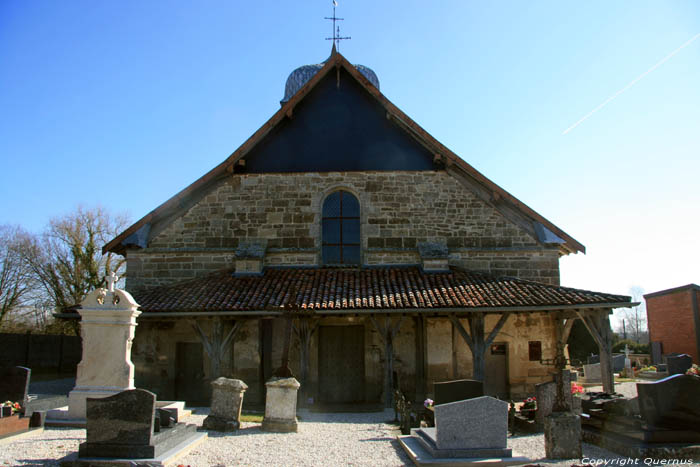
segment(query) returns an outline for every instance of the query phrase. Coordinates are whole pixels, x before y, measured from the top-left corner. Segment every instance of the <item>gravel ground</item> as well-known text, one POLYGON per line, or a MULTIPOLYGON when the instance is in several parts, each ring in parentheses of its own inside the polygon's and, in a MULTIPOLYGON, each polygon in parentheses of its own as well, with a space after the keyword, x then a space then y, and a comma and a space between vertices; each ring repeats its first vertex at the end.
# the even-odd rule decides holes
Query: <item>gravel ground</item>
MULTIPOLYGON (((382 413, 349 413, 329 414, 300 411, 299 433, 281 434, 263 433, 258 423, 243 422, 240 431, 233 433, 208 433, 210 437, 178 462, 186 466, 230 466, 237 465, 314 466, 351 465, 398 466, 411 464, 395 438, 399 433, 397 427, 386 422, 393 418, 393 411, 388 410, 382 413)), ((85 439, 85 429, 63 428, 48 428, 42 433, 36 433, 15 441, 0 441, 0 465, 26 466, 35 465, 58 466, 60 461, 74 457, 80 443, 85 439)), ((556 462, 545 459, 544 438, 542 434, 508 437, 508 445, 516 454, 530 458, 533 463, 564 466, 583 463, 578 459, 556 462)), ((617 454, 583 442, 583 459, 625 459, 617 454)), ((616 391, 631 397, 637 396, 635 383, 616 384, 616 391)), ((201 425, 209 409, 198 409, 196 413, 183 421, 201 425)), ((590 391, 602 390, 591 386, 590 391)))

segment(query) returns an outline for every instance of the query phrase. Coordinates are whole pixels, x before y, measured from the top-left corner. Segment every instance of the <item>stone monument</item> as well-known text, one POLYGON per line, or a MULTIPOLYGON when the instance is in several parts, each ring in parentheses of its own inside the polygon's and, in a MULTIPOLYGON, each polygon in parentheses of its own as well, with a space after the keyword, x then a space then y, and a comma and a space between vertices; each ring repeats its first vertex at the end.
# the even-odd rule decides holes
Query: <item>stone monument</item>
POLYGON ((508 403, 489 396, 483 396, 434 406, 435 414, 435 428, 412 429, 411 435, 399 437, 399 442, 416 465, 434 465, 438 463, 448 465, 469 465, 473 463, 504 465, 528 463, 528 459, 523 457, 514 457, 511 449, 507 448, 508 416, 508 403))
POLYGON ((281 379, 272 379, 266 383, 267 391, 265 413, 262 425, 262 430, 270 432, 297 432, 296 408, 297 402, 297 394, 300 384, 295 378, 283 378, 281 379))
POLYGON ((211 383, 212 387, 212 398, 210 415, 205 418, 202 427, 208 430, 220 431, 225 432, 237 430, 240 426, 240 421, 241 411, 244 393, 248 387, 242 380, 220 377, 211 383))
POLYGON ((90 293, 83 301, 79 310, 81 317, 82 359, 77 368, 76 386, 69 394, 69 406, 68 415, 70 419, 85 420, 86 414, 85 400, 89 397, 96 398, 111 396, 125 390, 134 389, 134 366, 131 360, 131 350, 137 318, 141 313, 138 309, 138 305, 128 292, 114 288, 118 277, 113 273, 106 277, 108 289, 100 288, 90 293))

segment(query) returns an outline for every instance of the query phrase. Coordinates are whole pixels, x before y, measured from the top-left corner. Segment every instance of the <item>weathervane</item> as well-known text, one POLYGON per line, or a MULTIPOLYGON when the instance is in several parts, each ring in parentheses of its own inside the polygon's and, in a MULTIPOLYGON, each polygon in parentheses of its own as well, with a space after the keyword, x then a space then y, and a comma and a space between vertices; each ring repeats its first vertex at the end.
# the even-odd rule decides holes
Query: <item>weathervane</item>
POLYGON ((339 44, 341 40, 348 40, 352 37, 340 37, 340 30, 339 26, 336 26, 336 21, 344 20, 344 18, 340 18, 336 17, 336 13, 335 10, 338 4, 337 0, 333 0, 333 13, 332 17, 325 17, 323 19, 332 20, 332 29, 333 37, 326 38, 326 40, 330 40, 334 41, 335 47, 339 52, 339 44))

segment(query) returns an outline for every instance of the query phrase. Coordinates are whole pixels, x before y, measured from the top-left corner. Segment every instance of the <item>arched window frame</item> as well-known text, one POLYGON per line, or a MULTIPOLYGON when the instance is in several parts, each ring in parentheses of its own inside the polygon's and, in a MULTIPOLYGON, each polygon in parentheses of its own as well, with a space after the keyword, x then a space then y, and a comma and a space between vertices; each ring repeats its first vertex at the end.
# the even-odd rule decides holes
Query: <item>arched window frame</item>
POLYGON ((321 261, 323 265, 343 265, 358 266, 362 264, 361 220, 361 206, 359 198, 356 194, 344 188, 339 188, 328 193, 323 199, 321 205, 321 261), (327 204, 335 195, 339 195, 339 212, 335 215, 327 215, 327 204), (326 229, 337 222, 338 241, 332 241, 331 236, 326 229), (328 254, 332 248, 337 248, 336 257, 328 254), (344 229, 344 225, 351 222, 354 224, 353 228, 344 229), (351 230, 352 237, 348 240, 345 230, 351 230), (348 213, 348 208, 354 212, 348 213), (350 259, 346 256, 350 254, 350 259), (339 260, 334 261, 335 257, 339 260))

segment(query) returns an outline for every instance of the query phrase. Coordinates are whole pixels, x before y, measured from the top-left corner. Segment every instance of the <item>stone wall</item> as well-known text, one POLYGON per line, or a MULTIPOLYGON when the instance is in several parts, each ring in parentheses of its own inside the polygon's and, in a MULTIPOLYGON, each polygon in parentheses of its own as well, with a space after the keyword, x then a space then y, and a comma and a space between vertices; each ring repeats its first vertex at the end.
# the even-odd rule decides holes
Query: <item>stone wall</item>
POLYGON ((443 241, 450 247, 450 263, 475 270, 528 278, 554 284, 559 283, 558 249, 543 247, 526 232, 510 222, 497 211, 465 188, 452 176, 443 171, 419 172, 371 172, 280 174, 235 174, 220 182, 196 204, 168 225, 154 225, 155 235, 144 250, 129 248, 127 256, 127 286, 129 290, 177 282, 231 266, 235 248, 241 240, 267 239, 268 248, 265 265, 320 265, 320 214, 323 201, 328 194, 341 188, 358 196, 361 207, 362 260, 364 264, 419 264, 416 246, 420 241, 443 241))
MULTIPOLYGON (((467 345, 446 317, 426 318, 425 382, 417 381, 415 321, 406 316, 394 341, 394 368, 399 377, 402 391, 409 396, 422 394, 432 398, 434 382, 472 377, 472 358, 467 345)), ((177 352, 178 343, 199 344, 200 339, 193 329, 191 320, 180 319, 171 321, 142 321, 138 324, 132 351, 132 359, 136 368, 136 386, 155 392, 160 400, 172 400, 183 396, 177 392, 179 367, 177 352)), ((507 344, 507 382, 512 398, 523 398, 534 393, 534 385, 551 379, 551 369, 528 359, 528 341, 542 341, 542 358, 554 358, 554 322, 546 313, 512 315, 494 341, 507 344)), ((248 319, 242 322, 242 329, 226 354, 221 367, 222 376, 243 380, 249 387, 244 400, 245 406, 260 406, 264 401, 260 323, 259 319, 248 319)), ((383 402, 385 357, 383 342, 368 318, 362 315, 357 317, 326 317, 320 319, 319 326, 364 325, 364 370, 365 398, 367 402, 383 402)), ((310 395, 318 401, 319 369, 319 343, 317 331, 312 339, 309 367, 309 379, 310 395)), ((272 345, 270 359, 273 370, 279 366, 282 352, 285 319, 272 319, 272 345)), ((202 374, 186 384, 199 389, 208 397, 211 378, 209 357, 203 351, 202 374)), ((293 338, 290 350, 290 369, 300 379, 299 344, 293 338)), ((487 316, 486 331, 490 331, 500 316, 487 316)), ((210 323, 205 319, 200 322, 206 333, 210 331, 210 323)))
POLYGON ((700 357, 698 350, 699 346, 696 328, 698 322, 695 315, 696 311, 693 308, 693 293, 695 297, 695 303, 700 303, 700 289, 693 285, 656 293, 645 295, 646 303, 646 310, 648 322, 649 338, 651 342, 658 341, 662 342, 663 353, 684 353, 692 356, 695 363, 700 357))

